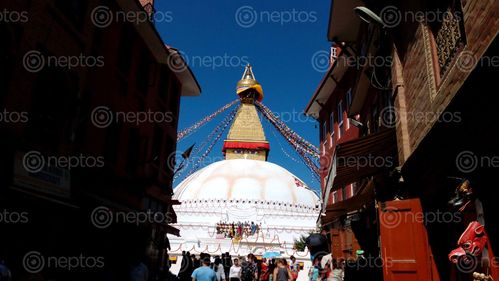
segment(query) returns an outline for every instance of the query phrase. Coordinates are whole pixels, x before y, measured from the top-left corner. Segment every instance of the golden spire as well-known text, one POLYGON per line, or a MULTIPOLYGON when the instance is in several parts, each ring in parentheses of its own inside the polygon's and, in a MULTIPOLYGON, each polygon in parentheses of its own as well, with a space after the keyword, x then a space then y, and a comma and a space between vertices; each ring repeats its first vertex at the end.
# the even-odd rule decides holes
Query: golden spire
POLYGON ((241 105, 238 110, 235 118, 230 128, 227 138, 224 142, 223 150, 226 159, 253 159, 266 161, 269 149, 269 144, 265 136, 263 128, 254 103, 255 99, 259 101, 263 100, 263 92, 261 86, 256 80, 249 63, 246 67, 241 80, 237 84, 237 93, 241 99, 241 105))
POLYGON ((259 101, 263 100, 263 90, 261 86, 256 79, 253 73, 252 68, 249 63, 246 67, 241 79, 237 82, 236 92, 245 102, 246 98, 255 99, 259 101))

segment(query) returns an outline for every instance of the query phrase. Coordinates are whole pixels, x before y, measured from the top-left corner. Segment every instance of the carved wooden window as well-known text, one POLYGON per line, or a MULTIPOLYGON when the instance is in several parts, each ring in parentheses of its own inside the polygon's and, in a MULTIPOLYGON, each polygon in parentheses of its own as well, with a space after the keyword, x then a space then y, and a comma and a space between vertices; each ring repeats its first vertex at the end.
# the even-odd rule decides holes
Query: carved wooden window
POLYGON ((460 0, 448 0, 446 1, 434 1, 438 3, 431 5, 431 12, 435 13, 434 20, 428 23, 433 35, 433 42, 435 50, 435 60, 438 65, 437 69, 437 73, 440 77, 444 76, 459 52, 463 49, 466 44, 466 39, 464 27, 464 16, 463 14, 460 0))

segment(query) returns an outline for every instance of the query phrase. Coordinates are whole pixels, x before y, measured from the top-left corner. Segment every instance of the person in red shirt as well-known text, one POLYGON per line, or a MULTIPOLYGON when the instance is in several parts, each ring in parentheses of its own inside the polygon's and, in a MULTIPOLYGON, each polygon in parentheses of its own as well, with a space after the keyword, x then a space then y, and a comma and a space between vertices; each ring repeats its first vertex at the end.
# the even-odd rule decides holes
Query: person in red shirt
POLYGON ((269 268, 266 257, 262 259, 261 268, 261 281, 268 281, 270 273, 268 269, 270 269, 269 268))

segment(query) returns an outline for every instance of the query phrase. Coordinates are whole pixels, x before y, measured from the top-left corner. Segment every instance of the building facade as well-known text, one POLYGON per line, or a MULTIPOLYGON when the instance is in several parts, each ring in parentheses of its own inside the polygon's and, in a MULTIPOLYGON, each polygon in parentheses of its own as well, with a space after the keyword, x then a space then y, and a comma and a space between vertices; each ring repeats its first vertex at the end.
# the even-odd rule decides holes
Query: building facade
MULTIPOLYGON (((321 127, 320 137, 321 143, 321 181, 323 208, 322 227, 329 231, 333 256, 346 259, 355 259, 355 252, 367 246, 358 241, 368 231, 364 229, 354 230, 359 223, 358 208, 364 204, 362 200, 374 197, 375 183, 383 187, 389 180, 397 161, 394 125, 387 109, 391 107, 389 64, 382 63, 375 65, 371 59, 380 50, 367 44, 366 37, 374 31, 358 25, 357 36, 348 33, 347 41, 339 41, 337 36, 332 36, 331 57, 330 66, 305 110, 305 114, 317 119, 321 127), (373 84, 369 78, 373 73, 387 84, 382 86, 373 84), (384 149, 371 149, 384 142, 384 149)), ((345 18, 331 16, 330 26, 341 26, 345 18)), ((339 9, 352 4, 339 1, 332 5, 332 9, 339 9)), ((377 255, 378 251, 373 249, 372 255, 377 255)), ((380 36, 375 33, 373 37, 380 36)))
MULTIPOLYGON (((341 216, 352 214, 352 228, 360 247, 367 250, 367 254, 381 258, 384 263, 370 269, 381 280, 486 280, 497 279, 498 270, 496 257, 497 209, 488 183, 493 183, 494 166, 491 161, 497 151, 492 144, 497 142, 496 137, 484 133, 495 129, 495 124, 491 123, 496 98, 483 93, 489 92, 493 74, 497 72, 496 56, 498 25, 497 18, 498 4, 493 1, 416 1, 401 3, 393 1, 332 1, 328 35, 337 56, 306 109, 306 113, 317 118, 323 128, 321 136, 323 155, 328 155, 328 143, 333 135, 338 133, 338 123, 330 129, 328 124, 338 122, 339 100, 352 100, 345 110, 359 129, 354 132, 359 139, 335 144, 328 161, 321 161, 323 172, 323 195, 324 205, 321 223, 327 230, 331 222, 345 220, 341 216), (332 191, 341 189, 345 183, 364 181, 373 187, 371 194, 359 191, 344 202, 337 202, 332 191), (359 162, 369 156, 381 156, 384 161, 368 163, 368 170, 359 162), (361 228, 357 225, 359 221, 374 226, 361 228), (473 250, 467 248, 466 239, 474 246, 473 250), (327 116, 336 110, 333 118, 327 116), (350 170, 352 164, 357 166, 355 170, 350 170)), ((340 256, 334 245, 344 246, 333 241, 333 256, 340 256)))
POLYGON ((29 251, 38 251, 44 255, 65 256, 92 255, 107 260, 104 267, 78 275, 61 269, 45 268, 38 274, 57 281, 63 278, 75 280, 92 279, 109 274, 125 274, 127 264, 135 263, 147 254, 146 262, 152 277, 164 272, 166 251, 168 247, 167 233, 180 234, 169 224, 177 220, 172 206, 179 202, 171 199, 173 170, 167 163, 170 155, 175 152, 180 96, 199 96, 200 88, 189 67, 173 68, 172 62, 183 62, 177 51, 164 44, 150 19, 154 10, 152 1, 121 1, 8 1, 0 3, 2 10, 25 16, 26 20, 0 21, 0 32, 4 40, 1 46, 0 108, 9 116, 25 116, 23 120, 2 119, 0 123, 1 141, 0 203, 3 209, 26 213, 29 221, 23 225, 2 225, 2 240, 10 242, 0 250, 1 258, 5 260, 18 280, 32 276, 23 267, 22 259, 29 251), (160 221, 152 220, 137 224, 124 221, 110 221, 109 225, 98 225, 92 216, 99 207, 116 216, 119 212, 164 214, 165 219, 160 221), (99 22, 95 15, 98 8, 106 8, 110 21, 99 22), (129 22, 131 18, 143 19, 139 22, 129 22), (137 16, 123 19, 122 14, 137 16))
MULTIPOLYGON (((351 124, 349 118, 348 111, 351 105, 352 91, 351 87, 355 74, 355 70, 345 65, 337 65, 338 55, 342 56, 342 49, 335 45, 331 47, 331 56, 330 67, 320 84, 306 110, 306 114, 317 119, 320 125, 320 165, 321 186, 322 194, 326 193, 328 177, 330 176, 330 169, 335 153, 336 146, 344 142, 359 138, 359 129, 351 124), (333 76, 338 78, 332 79, 333 76)), ((329 233, 332 247, 332 252, 334 256, 347 258, 352 256, 355 250, 359 249, 358 244, 350 228, 338 221, 331 228, 329 233)), ((323 196, 324 205, 323 208, 347 199, 352 197, 356 192, 356 185, 349 183, 331 192, 328 196, 323 196)))
MULTIPOLYGON (((474 273, 482 273, 495 279, 499 278, 499 269, 494 254, 499 250, 496 237, 498 233, 497 206, 494 202, 490 184, 493 180, 496 166, 488 161, 498 153, 493 143, 497 143, 497 137, 486 132, 495 131, 497 126, 486 121, 494 115, 493 104, 497 104, 497 98, 490 96, 486 98, 480 94, 492 91, 493 78, 497 72, 497 35, 499 28, 497 19, 498 3, 491 1, 443 1, 436 3, 426 3, 422 1, 399 7, 403 14, 423 10, 430 16, 440 11, 443 16, 420 22, 408 22, 395 28, 394 32, 400 39, 395 42, 393 50, 394 62, 392 73, 395 82, 394 91, 394 104, 400 119, 396 126, 399 162, 409 197, 419 199, 425 215, 444 213, 456 214, 457 219, 450 223, 446 220, 425 223, 429 251, 433 256, 438 276, 432 280, 471 280, 474 273), (465 248, 459 239, 471 230, 478 234, 477 228, 472 229, 473 221, 483 225, 488 238, 472 258, 475 262, 466 262, 465 253, 470 254, 467 249, 458 255, 452 250, 465 248), (468 191, 463 203, 453 197, 461 197, 463 188, 468 191), (397 34, 412 34, 408 38, 397 34)), ((397 276, 392 271, 389 276, 397 276)), ((405 254, 401 252, 392 255, 405 254)))

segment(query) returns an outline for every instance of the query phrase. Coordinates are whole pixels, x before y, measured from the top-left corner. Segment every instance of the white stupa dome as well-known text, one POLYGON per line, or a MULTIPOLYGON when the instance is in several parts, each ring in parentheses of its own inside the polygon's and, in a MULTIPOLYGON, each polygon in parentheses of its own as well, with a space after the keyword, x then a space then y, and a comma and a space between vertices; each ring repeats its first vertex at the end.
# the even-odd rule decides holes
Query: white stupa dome
POLYGON ((233 159, 215 162, 191 175, 179 184, 174 191, 174 198, 185 204, 201 204, 210 202, 222 204, 253 205, 276 205, 282 207, 315 210, 319 208, 319 197, 299 179, 284 168, 270 162, 246 159, 233 159))
MULTIPOLYGON (((177 223, 172 225, 180 230, 180 237, 170 236, 171 249, 168 254, 180 257, 183 250, 198 255, 202 252, 218 255, 228 252, 234 257, 252 253, 259 256, 268 251, 277 252, 283 257, 288 258, 292 255, 305 264, 305 273, 311 265, 308 251, 297 251, 294 247, 295 240, 316 231, 316 224, 320 211, 320 202, 318 196, 298 178, 281 166, 266 161, 245 159, 233 159, 215 162, 189 176, 175 188, 173 197, 182 203, 173 207, 177 215, 177 223), (258 231, 250 235, 246 235, 240 240, 218 232, 216 227, 220 223, 236 224, 245 222, 258 224, 258 231)), ((183 263, 179 260, 170 268, 173 273, 179 272, 183 263)), ((299 280, 307 280, 307 275, 303 273, 299 280)))
MULTIPOLYGON (((238 86, 237 92, 241 99, 241 103, 234 117, 222 150, 226 160, 215 162, 191 174, 174 189, 173 199, 180 201, 181 205, 172 205, 177 217, 177 222, 172 225, 180 230, 180 237, 168 236, 171 247, 169 254, 181 258, 182 251, 187 251, 193 254, 208 253, 215 256, 228 252, 233 256, 244 256, 250 253, 260 256, 267 252, 276 252, 283 257, 295 256, 298 260, 310 264, 310 255, 307 249, 298 249, 295 245, 296 240, 317 231, 317 222, 320 212, 321 204, 319 198, 304 182, 282 167, 266 161, 270 147, 261 124, 257 109, 254 104, 254 99, 261 100, 263 93, 260 85, 256 80, 250 66, 248 65, 238 86)), ((169 269, 174 273, 179 272, 183 263, 179 261, 169 269)), ((306 273, 309 268, 305 267, 303 277, 307 279, 306 273)))

